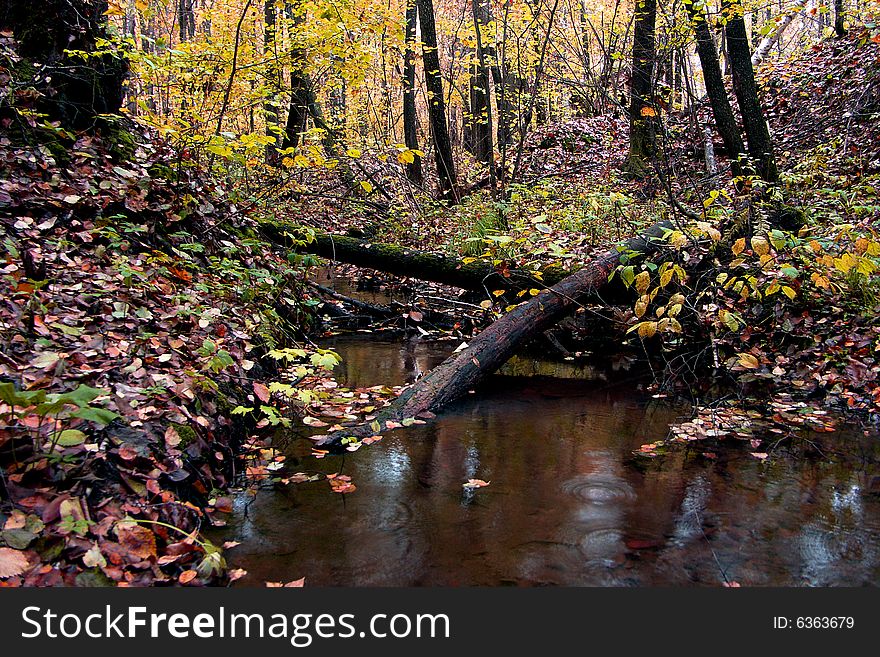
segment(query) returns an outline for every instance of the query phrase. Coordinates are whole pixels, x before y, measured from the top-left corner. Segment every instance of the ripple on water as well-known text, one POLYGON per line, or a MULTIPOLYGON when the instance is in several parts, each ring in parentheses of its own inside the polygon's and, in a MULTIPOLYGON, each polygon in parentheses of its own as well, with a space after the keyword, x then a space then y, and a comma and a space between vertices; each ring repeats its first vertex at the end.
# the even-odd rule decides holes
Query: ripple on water
POLYGON ((381 508, 380 512, 374 519, 379 529, 383 531, 398 531, 409 527, 414 517, 414 513, 410 505, 405 502, 400 501, 396 501, 381 508))
POLYGON ((612 505, 620 503, 628 503, 636 500, 636 495, 631 486, 618 476, 608 473, 592 473, 577 476, 564 482, 561 486, 562 491, 585 502, 598 505, 612 505))

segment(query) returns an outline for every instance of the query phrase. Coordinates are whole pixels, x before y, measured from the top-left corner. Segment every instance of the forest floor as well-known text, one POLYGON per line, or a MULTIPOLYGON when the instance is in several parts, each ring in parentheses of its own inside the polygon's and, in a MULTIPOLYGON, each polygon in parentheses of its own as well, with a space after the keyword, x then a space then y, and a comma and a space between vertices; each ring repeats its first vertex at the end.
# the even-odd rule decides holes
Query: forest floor
MULTIPOLYGON (((125 122, 123 147, 89 135, 48 134, 34 123, 30 143, 21 144, 20 127, 7 120, 0 128, 0 226, 2 230, 0 333, 0 586, 217 584, 245 576, 226 568, 222 547, 206 541, 199 529, 222 524, 231 507, 228 489, 244 480, 297 483, 265 429, 293 425, 320 429, 367 418, 399 393, 397 388, 339 391, 331 375, 337 358, 310 340, 330 330, 321 318, 346 303, 321 297, 304 279, 310 260, 275 249, 259 236, 260 206, 223 186, 145 129, 125 122)), ((795 427, 831 432, 838 421, 827 408, 846 409, 868 422, 880 415, 880 325, 874 260, 880 253, 873 231, 880 216, 876 187, 880 182, 880 61, 876 45, 830 42, 798 59, 766 68, 761 76, 783 167, 785 203, 806 213, 807 227, 801 234, 731 247, 740 258, 708 296, 689 300, 682 334, 671 336, 671 352, 651 338, 663 322, 659 313, 649 336, 631 331, 646 315, 637 305, 614 311, 615 338, 660 359, 674 374, 714 356, 714 380, 736 384, 742 392, 736 404, 702 406, 691 421, 674 427, 671 434, 685 440, 745 439, 756 458, 766 458, 772 444, 767 431, 787 438, 795 427), (748 297, 726 283, 738 275, 764 296, 748 297), (768 402, 760 412, 753 401, 759 392, 768 402)), ((626 152, 627 128, 620 118, 595 117, 542 128, 526 143, 522 182, 504 202, 479 191, 451 210, 424 202, 416 212, 405 202, 388 221, 304 198, 275 210, 323 230, 352 231, 377 239, 511 265, 578 263, 670 212, 669 191, 687 205, 707 208, 707 219, 728 220, 742 208, 724 176, 706 176, 692 127, 709 117, 705 105, 695 115, 667 117, 667 157, 656 166, 673 185, 623 179, 618 172, 626 152)), ((449 339, 468 339, 465 323, 441 330, 423 323, 425 288, 412 283, 411 307, 388 326, 449 339)), ((455 300, 468 325, 483 326, 506 309, 439 289, 437 295, 455 300)), ((353 483, 343 476, 327 478, 333 492, 352 493, 353 483)), ((648 457, 665 449, 666 442, 642 447, 648 457)), ((402 284, 382 276, 379 285, 402 284)))

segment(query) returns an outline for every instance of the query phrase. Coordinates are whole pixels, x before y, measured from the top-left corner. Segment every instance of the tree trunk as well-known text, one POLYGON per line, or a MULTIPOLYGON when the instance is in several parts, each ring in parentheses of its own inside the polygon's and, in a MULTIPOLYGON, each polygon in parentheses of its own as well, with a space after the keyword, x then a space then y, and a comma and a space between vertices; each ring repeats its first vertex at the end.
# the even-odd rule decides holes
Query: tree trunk
POLYGON ((465 395, 505 363, 522 345, 557 323, 580 306, 580 300, 596 294, 608 281, 620 261, 623 252, 638 257, 643 257, 657 250, 665 232, 671 228, 671 223, 660 222, 638 237, 617 248, 611 249, 589 264, 505 315, 476 336, 464 350, 452 356, 410 387, 388 408, 382 412, 373 423, 346 428, 322 438, 318 443, 319 447, 333 450, 344 449, 352 437, 361 438, 395 428, 405 419, 436 412, 465 395))
POLYGON ((492 149, 492 137, 489 126, 489 81, 487 72, 479 61, 478 48, 474 55, 475 60, 471 65, 468 83, 469 89, 469 99, 468 130, 470 134, 470 150, 478 162, 488 163, 492 149))
POLYGON ((626 168, 627 172, 638 177, 644 176, 648 169, 648 161, 655 155, 656 111, 653 102, 653 77, 656 54, 655 44, 656 0, 639 0, 636 9, 633 44, 629 118, 630 130, 630 145, 626 168))
POLYGON ((838 38, 843 38, 846 34, 845 25, 844 27, 845 15, 844 0, 834 0, 834 27, 835 33, 838 38))
POLYGON ((763 39, 755 49, 751 59, 753 67, 758 66, 765 58, 773 47, 781 38, 784 32, 793 21, 795 17, 801 13, 805 8, 807 4, 807 0, 795 0, 792 6, 788 8, 784 17, 776 23, 775 29, 763 39))
MULTIPOLYGON (((517 87, 514 74, 508 68, 505 62, 501 58, 494 41, 485 44, 485 53, 489 61, 489 66, 495 90, 495 96, 498 121, 497 134, 497 140, 503 153, 506 146, 512 144, 516 117, 516 108, 515 99, 517 87)), ((482 0, 485 8, 486 24, 492 23, 492 6, 490 2, 482 0)))
POLYGON ((733 85, 743 120, 750 157, 757 163, 758 173, 767 182, 774 183, 779 179, 768 125, 759 98, 743 15, 743 10, 739 0, 726 0, 724 7, 729 17, 725 27, 733 77, 733 85))
MULTIPOLYGON (((302 67, 305 57, 300 48, 292 48, 290 55, 291 64, 290 79, 290 100, 287 119, 281 146, 282 150, 298 147, 301 141, 302 133, 306 130, 312 101, 312 93, 310 81, 302 67)), ((285 4, 285 13, 295 28, 301 24, 303 19, 303 13, 302 0, 295 0, 285 4)))
POLYGON ((277 95, 280 90, 280 73, 277 61, 278 56, 277 47, 277 17, 275 0, 264 0, 264 54, 268 62, 266 75, 269 88, 264 105, 264 117, 267 136, 273 139, 273 143, 266 146, 265 151, 266 163, 275 167, 278 163, 278 149, 282 143, 278 128, 277 95))
POLYGON ((457 182, 448 128, 437 42, 434 13, 433 0, 417 0, 423 47, 423 62, 428 100, 430 125, 433 137, 441 195, 444 198, 454 203, 458 202, 457 182))
MULTIPOLYGON (((472 9, 476 40, 476 63, 477 73, 476 80, 480 83, 473 85, 474 97, 480 100, 481 112, 477 116, 480 128, 477 134, 477 159, 489 165, 490 185, 494 196, 496 185, 496 177, 494 157, 494 135, 493 118, 490 94, 489 72, 486 60, 486 54, 482 39, 482 27, 489 24, 489 12, 487 0, 472 0, 472 9)), ((474 107, 472 103, 472 112, 474 107)))
POLYGON ((308 80, 298 69, 293 69, 290 76, 291 84, 291 98, 281 148, 283 149, 296 148, 301 142, 302 133, 306 130, 309 116, 309 109, 312 94, 308 80))
MULTIPOLYGON (((419 150, 417 129, 418 123, 416 103, 415 74, 415 42, 417 27, 417 9, 416 0, 408 0, 405 15, 405 42, 403 88, 403 118, 404 140, 406 147, 411 150, 419 150)), ((415 184, 421 186, 423 182, 423 176, 420 156, 415 156, 414 162, 406 164, 406 171, 408 179, 415 184)))
POLYGON ((38 109, 52 118, 61 121, 66 128, 81 129, 95 127, 100 114, 115 114, 123 104, 123 84, 128 70, 126 62, 112 53, 91 57, 85 62, 80 58, 68 55, 65 51, 80 51, 94 53, 98 39, 104 36, 106 11, 108 6, 107 0, 42 0, 38 2, 25 2, 21 0, 4 0, 0 6, 0 31, 11 31, 19 44, 19 53, 22 57, 45 66, 41 73, 38 90, 45 92, 38 109))
POLYGON ((721 71, 718 54, 706 20, 704 10, 695 8, 692 3, 685 4, 689 13, 696 38, 697 51, 703 73, 704 80, 717 128, 731 162, 731 167, 734 177, 739 177, 743 173, 739 157, 745 154, 745 147, 727 93, 721 71))
POLYGON ((195 19, 194 0, 178 0, 177 10, 177 16, 179 32, 179 38, 181 43, 188 41, 195 37, 196 30, 195 25, 195 19))

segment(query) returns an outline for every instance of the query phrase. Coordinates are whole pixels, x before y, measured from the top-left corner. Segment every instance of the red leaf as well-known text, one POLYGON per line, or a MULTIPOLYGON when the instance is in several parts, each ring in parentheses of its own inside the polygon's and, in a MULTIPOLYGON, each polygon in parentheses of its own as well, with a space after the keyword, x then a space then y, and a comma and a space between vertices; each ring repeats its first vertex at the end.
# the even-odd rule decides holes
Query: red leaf
POLYGON ((269 403, 271 394, 267 386, 257 382, 253 382, 253 389, 255 394, 263 403, 269 403))

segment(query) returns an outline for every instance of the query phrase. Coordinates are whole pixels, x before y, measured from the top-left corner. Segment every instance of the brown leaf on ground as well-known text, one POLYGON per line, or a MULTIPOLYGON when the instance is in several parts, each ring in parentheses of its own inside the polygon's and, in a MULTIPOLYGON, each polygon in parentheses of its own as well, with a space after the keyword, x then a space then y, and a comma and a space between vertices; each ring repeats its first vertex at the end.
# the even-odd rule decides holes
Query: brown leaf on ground
POLYGON ((22 574, 29 566, 29 561, 27 557, 23 552, 9 548, 0 548, 0 579, 12 577, 22 574))
POLYGON ((117 536, 121 545, 128 551, 130 555, 140 560, 145 560, 156 556, 156 545, 155 536, 151 530, 139 525, 126 524, 117 526, 117 536))

